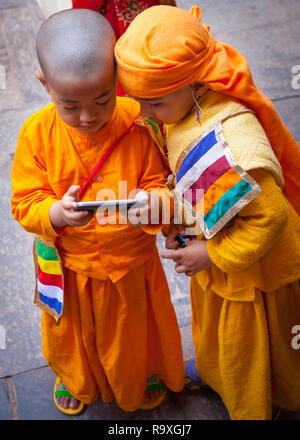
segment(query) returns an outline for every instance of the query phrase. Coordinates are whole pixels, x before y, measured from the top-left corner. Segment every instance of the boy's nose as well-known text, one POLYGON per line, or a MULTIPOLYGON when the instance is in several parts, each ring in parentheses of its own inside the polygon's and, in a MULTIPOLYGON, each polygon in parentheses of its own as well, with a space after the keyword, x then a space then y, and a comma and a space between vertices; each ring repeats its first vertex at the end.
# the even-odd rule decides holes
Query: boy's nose
POLYGON ((86 110, 82 110, 82 111, 80 114, 80 121, 88 123, 93 122, 97 119, 97 114, 95 110, 90 109, 84 109, 86 110))

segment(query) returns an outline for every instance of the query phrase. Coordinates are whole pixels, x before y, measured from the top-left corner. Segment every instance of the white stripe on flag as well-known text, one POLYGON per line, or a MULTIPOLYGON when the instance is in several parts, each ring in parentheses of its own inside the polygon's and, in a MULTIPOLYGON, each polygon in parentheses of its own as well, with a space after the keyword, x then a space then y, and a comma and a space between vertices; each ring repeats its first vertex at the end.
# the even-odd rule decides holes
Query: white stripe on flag
POLYGON ((194 164, 180 180, 176 185, 177 190, 182 194, 195 183, 207 168, 214 163, 224 155, 224 150, 220 144, 216 143, 215 145, 194 164))
POLYGON ((56 298, 59 302, 63 303, 63 290, 60 288, 56 286, 48 286, 43 284, 38 281, 38 291, 44 295, 50 298, 56 298))

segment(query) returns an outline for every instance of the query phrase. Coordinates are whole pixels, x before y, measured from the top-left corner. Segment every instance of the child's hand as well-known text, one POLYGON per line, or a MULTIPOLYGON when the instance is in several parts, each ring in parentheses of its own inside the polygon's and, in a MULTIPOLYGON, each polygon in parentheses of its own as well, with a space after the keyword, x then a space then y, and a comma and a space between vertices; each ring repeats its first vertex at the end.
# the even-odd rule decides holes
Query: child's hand
POLYGON ((179 248, 179 244, 175 237, 179 234, 183 236, 185 236, 185 226, 181 224, 176 224, 172 223, 169 228, 168 234, 166 240, 165 247, 168 249, 177 249, 179 248))
POLYGON ((160 255, 163 258, 168 259, 172 259, 176 263, 175 267, 176 273, 182 273, 184 272, 187 276, 191 276, 207 268, 213 264, 213 263, 208 254, 206 245, 206 241, 200 240, 192 240, 186 239, 186 247, 181 249, 176 250, 171 252, 161 252, 160 255))
POLYGON ((162 203, 159 195, 154 192, 139 191, 134 198, 137 200, 142 200, 146 202, 144 206, 135 208, 133 206, 129 211, 129 215, 130 223, 136 226, 151 224, 158 224, 160 223, 162 207, 162 203))
POLYGON ((51 205, 49 213, 51 223, 55 227, 60 227, 68 225, 77 227, 86 225, 93 217, 95 213, 88 211, 75 211, 76 206, 76 202, 79 202, 78 193, 81 187, 76 185, 72 185, 64 195, 61 200, 56 202, 51 205))

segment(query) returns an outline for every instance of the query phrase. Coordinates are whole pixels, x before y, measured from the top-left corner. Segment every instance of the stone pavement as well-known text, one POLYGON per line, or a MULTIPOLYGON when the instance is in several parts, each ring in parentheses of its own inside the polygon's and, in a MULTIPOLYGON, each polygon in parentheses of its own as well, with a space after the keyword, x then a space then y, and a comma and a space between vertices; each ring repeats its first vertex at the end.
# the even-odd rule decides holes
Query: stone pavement
MULTIPOLYGON (((10 216, 10 174, 18 133, 24 120, 49 102, 48 97, 33 75, 33 71, 38 67, 34 46, 35 35, 44 18, 35 0, 0 0, 0 65, 6 65, 6 88, 2 87, 4 71, 0 69, 0 207, 2 215, 0 221, 0 262, 1 266, 0 279, 0 419, 42 420, 47 419, 69 419, 56 409, 52 400, 52 390, 55 377, 42 356, 40 328, 40 311, 32 306, 32 295, 34 288, 34 277, 31 253, 32 245, 32 236, 24 231, 10 216)), ((195 3, 203 8, 203 21, 210 24, 214 37, 233 45, 247 57, 256 83, 273 101, 284 121, 300 143, 300 83, 292 72, 292 67, 300 64, 299 38, 300 34, 300 6, 298 0, 255 0, 242 2, 238 0, 190 1, 178 0, 178 6, 187 9, 195 3)), ((229 416, 220 398, 211 390, 197 392, 169 393, 161 407, 152 411, 123 412, 114 404, 104 404, 99 400, 88 408, 78 419, 111 420, 227 420, 229 416)), ((185 276, 174 275, 173 263, 164 261, 173 301, 181 330, 185 357, 193 355, 190 324, 189 281, 185 276)), ((281 419, 300 419, 300 413, 291 413, 286 411, 282 414, 281 419)), ((163 239, 159 236, 159 247, 163 248, 163 239)), ((298 72, 295 66, 294 74, 298 72)))

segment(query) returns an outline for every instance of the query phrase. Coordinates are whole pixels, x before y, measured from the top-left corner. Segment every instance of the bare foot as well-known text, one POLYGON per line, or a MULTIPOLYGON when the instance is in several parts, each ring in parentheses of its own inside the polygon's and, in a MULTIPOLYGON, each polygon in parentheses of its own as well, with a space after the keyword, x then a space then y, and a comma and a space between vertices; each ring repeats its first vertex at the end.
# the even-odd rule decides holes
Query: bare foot
MULTIPOLYGON (((69 409, 75 409, 78 407, 79 403, 79 401, 73 397, 59 396, 56 397, 57 404, 61 406, 65 409, 71 408, 69 409)), ((61 390, 62 388, 62 384, 58 384, 60 385, 56 385, 56 390, 61 390)))
POLYGON ((148 390, 150 391, 145 391, 144 396, 143 404, 144 403, 148 403, 157 399, 165 393, 165 391, 163 390, 148 390))

